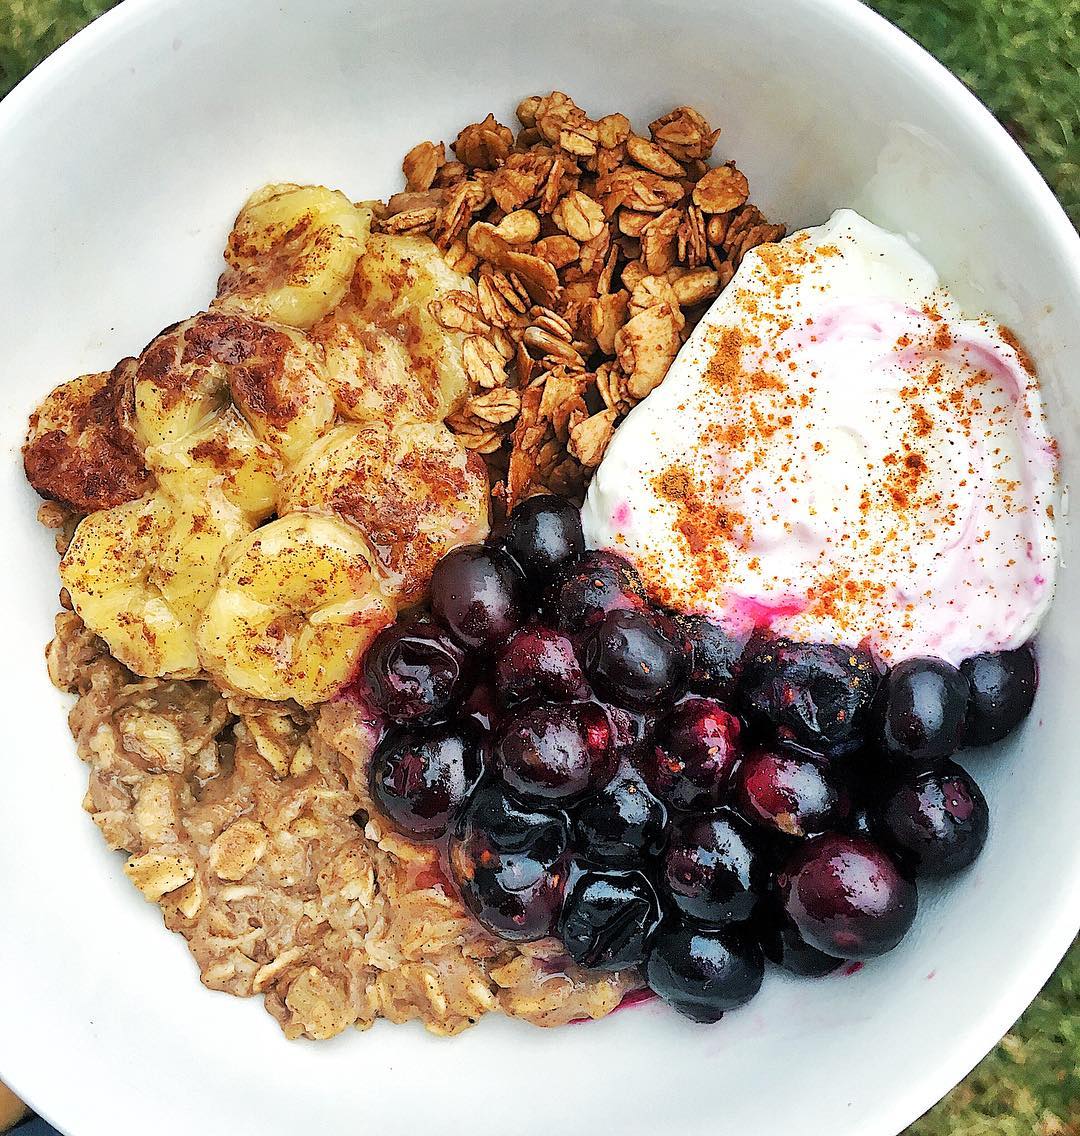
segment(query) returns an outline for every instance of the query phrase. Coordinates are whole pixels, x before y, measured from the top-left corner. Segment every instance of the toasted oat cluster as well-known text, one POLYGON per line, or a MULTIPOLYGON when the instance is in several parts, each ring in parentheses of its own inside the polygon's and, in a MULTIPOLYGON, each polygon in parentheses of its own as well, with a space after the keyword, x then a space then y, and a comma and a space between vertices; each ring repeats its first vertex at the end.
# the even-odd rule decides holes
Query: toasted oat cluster
POLYGON ((374 228, 386 233, 428 234, 457 269, 477 282, 476 306, 466 329, 474 334, 469 358, 470 398, 447 422, 469 448, 487 455, 505 482, 495 488, 508 507, 535 490, 579 495, 622 416, 657 386, 706 307, 729 281, 748 250, 784 236, 784 225, 771 224, 749 200, 749 182, 733 163, 708 165, 720 132, 691 107, 680 106, 649 124, 649 138, 636 133, 623 113, 592 119, 566 95, 558 91, 525 99, 517 108, 518 134, 491 116, 464 128, 451 146, 457 160, 448 160, 445 145, 424 141, 408 152, 402 165, 408 186, 375 215, 374 228))
POLYGON ((91 779, 85 804, 111 848, 125 851, 127 876, 188 942, 207 987, 239 995, 260 994, 289 1037, 327 1038, 350 1026, 418 1018, 435 1033, 456 1033, 494 1009, 546 1026, 609 1013, 641 980, 635 971, 595 975, 573 965, 558 941, 511 945, 492 936, 463 908, 432 847, 407 841, 369 808, 367 767, 379 726, 347 686, 373 634, 426 595, 433 567, 450 548, 486 537, 491 512, 542 488, 579 495, 618 418, 659 383, 691 327, 752 246, 782 234, 749 203, 746 179, 731 165, 707 166, 718 133, 687 106, 655 121, 645 139, 619 113, 594 121, 559 92, 520 104, 518 137, 491 117, 460 132, 447 162, 444 147, 422 142, 404 160, 408 188, 385 204, 359 203, 321 186, 267 185, 241 209, 225 250, 226 267, 207 309, 162 331, 137 357, 57 387, 32 417, 23 459, 28 480, 46 500, 40 518, 58 532, 63 608, 47 658, 54 684, 78 697, 69 722, 91 779))

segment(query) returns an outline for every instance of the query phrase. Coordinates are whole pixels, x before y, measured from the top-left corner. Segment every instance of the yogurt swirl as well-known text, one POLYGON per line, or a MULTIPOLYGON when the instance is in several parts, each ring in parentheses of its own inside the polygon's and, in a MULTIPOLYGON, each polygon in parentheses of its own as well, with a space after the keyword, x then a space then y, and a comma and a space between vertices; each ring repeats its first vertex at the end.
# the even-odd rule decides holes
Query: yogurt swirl
POLYGON ((965 318, 929 263, 907 243, 848 210, 839 210, 826 224, 753 251, 686 343, 661 386, 632 411, 616 433, 589 489, 582 517, 589 546, 614 549, 636 563, 652 593, 675 609, 713 615, 738 631, 754 623, 799 639, 866 645, 886 662, 929 653, 955 662, 979 652, 1017 647, 1031 637, 1052 598, 1057 562, 1055 527, 1057 447, 1048 432, 1035 370, 1012 334, 989 318, 965 318))

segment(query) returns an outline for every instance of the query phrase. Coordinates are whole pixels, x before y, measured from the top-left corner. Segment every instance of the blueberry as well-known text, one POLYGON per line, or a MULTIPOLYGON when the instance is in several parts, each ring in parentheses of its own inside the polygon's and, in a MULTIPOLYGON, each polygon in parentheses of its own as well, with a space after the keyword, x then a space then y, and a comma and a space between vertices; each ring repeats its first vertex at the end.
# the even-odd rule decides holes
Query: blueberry
POLYGON ((659 906, 653 887, 641 871, 606 871, 584 870, 568 886, 558 932, 568 952, 575 962, 586 968, 611 971, 637 966, 644 962, 649 942, 660 922, 659 906))
POLYGON ((593 703, 572 703, 563 705, 534 707, 508 716, 502 722, 495 744, 496 766, 511 789, 529 799, 562 802, 581 797, 588 790, 605 784, 614 772, 615 756, 611 723, 602 708, 593 703))
POLYGON ((611 610, 642 610, 646 605, 644 586, 635 568, 623 558, 613 553, 602 551, 588 551, 566 569, 548 590, 546 602, 557 618, 559 629, 565 632, 580 632, 596 624, 611 610))
POLYGON ((471 727, 462 725, 456 727, 442 726, 413 731, 398 730, 389 732, 376 747, 369 764, 370 794, 380 810, 400 831, 414 838, 432 840, 444 835, 453 823, 480 777, 483 765, 479 740, 471 727))
POLYGON ((509 519, 505 542, 507 550, 519 564, 533 588, 546 587, 558 573, 584 554, 584 541, 579 510, 567 499, 551 495, 529 497, 514 509, 509 519))
POLYGON ((866 959, 888 952, 898 944, 912 924, 918 907, 916 886, 902 874, 892 859, 880 848, 865 838, 831 833, 813 838, 800 847, 776 875, 783 908, 807 944, 826 954, 841 958, 866 959))
POLYGON ((612 725, 616 750, 621 754, 625 754, 636 760, 652 753, 655 745, 655 718, 650 714, 607 703, 602 703, 612 725))
POLYGON ((450 871, 464 904, 482 925, 496 935, 509 941, 524 942, 544 938, 554 931, 560 910, 567 874, 568 823, 565 814, 552 810, 541 812, 518 805, 496 782, 481 783, 463 814, 449 844, 450 871))
POLYGON ((779 637, 751 647, 744 659, 741 693, 741 705, 751 724, 766 736, 813 753, 832 756, 857 750, 863 742, 878 676, 871 657, 865 650, 830 644, 802 643, 779 637))
POLYGON ((667 841, 668 815, 665 806, 652 792, 639 772, 628 761, 624 761, 612 779, 583 802, 576 810, 573 823, 575 844, 581 853, 591 860, 615 867, 633 867, 660 853, 667 841))
POLYGON ((968 745, 987 745, 1001 740, 1013 731, 1031 710, 1038 682, 1037 667, 1033 648, 1030 643, 1015 650, 977 655, 962 661, 960 672, 969 680, 971 693, 966 719, 965 740, 968 745))
POLYGON ((880 742, 889 755, 906 763, 927 764, 953 754, 962 745, 971 689, 968 679, 956 668, 941 658, 909 658, 892 667, 883 681, 878 697, 877 710, 880 716, 880 742))
POLYGON ((391 720, 401 724, 428 724, 446 717, 463 694, 467 675, 464 653, 448 634, 429 620, 416 619, 391 625, 379 633, 373 641, 364 658, 364 673, 371 703, 391 720))
POLYGON ((974 779, 956 763, 945 760, 929 770, 918 773, 904 780, 885 801, 880 810, 876 830, 901 859, 909 860, 916 871, 926 875, 941 876, 951 874, 970 865, 981 851, 987 837, 989 814, 985 799, 974 779))
POLYGON ((783 911, 776 899, 772 898, 760 905, 754 928, 761 943, 766 958, 789 972, 806 977, 820 977, 833 972, 843 964, 843 960, 823 953, 805 941, 794 923, 783 911))
POLYGON ((585 649, 585 668, 588 676, 599 693, 617 704, 636 709, 648 709, 675 698, 684 682, 686 657, 680 646, 668 633, 663 620, 646 611, 614 610, 605 615, 592 632, 585 649))
POLYGON ((495 682, 501 701, 506 705, 531 701, 565 701, 583 696, 586 692, 584 676, 570 640, 558 632, 536 624, 517 631, 499 652, 495 669, 495 682))
POLYGON ((759 750, 740 762, 735 778, 735 800, 743 815, 772 834, 802 838, 841 826, 847 819, 851 810, 850 799, 836 776, 818 759, 801 754, 770 750, 759 750))
POLYGON ((697 1022, 708 1023, 718 1021, 724 1012, 745 1004, 757 993, 763 980, 764 962, 760 946, 738 928, 704 928, 672 920, 663 924, 653 941, 646 967, 646 979, 651 989, 680 1012, 697 1022))
POLYGON ((749 920, 768 882, 768 870, 759 852, 750 826, 730 810, 724 809, 705 816, 684 818, 673 825, 668 848, 663 861, 661 881, 665 896, 683 914, 703 924, 718 925, 749 920))
POLYGON ((431 578, 431 605, 434 616, 463 647, 489 653, 503 643, 524 621, 524 579, 519 568, 507 553, 497 548, 470 544, 453 549, 436 565, 431 578))
POLYGON ((739 721, 714 700, 694 697, 679 703, 657 726, 658 748, 655 777, 657 792, 673 808, 684 810, 707 808, 720 804, 725 798, 733 769, 740 755, 739 743, 740 729, 739 721))
POLYGON ((672 616, 675 623, 690 647, 692 660, 688 678, 690 691, 726 702, 734 698, 742 668, 741 660, 746 640, 731 636, 720 626, 700 615, 672 616))

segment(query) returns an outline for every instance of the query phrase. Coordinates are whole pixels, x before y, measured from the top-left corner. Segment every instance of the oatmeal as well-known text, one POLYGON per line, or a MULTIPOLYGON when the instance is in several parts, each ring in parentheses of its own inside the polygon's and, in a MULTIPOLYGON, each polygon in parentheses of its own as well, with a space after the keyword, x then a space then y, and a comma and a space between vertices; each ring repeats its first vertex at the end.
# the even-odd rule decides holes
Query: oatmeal
POLYGON ((207 987, 240 996, 260 995, 288 1037, 328 1038, 351 1026, 367 1028, 380 1016, 399 1022, 417 1018, 435 1033, 455 1034, 488 1012, 500 1010, 544 1026, 608 1013, 639 981, 634 974, 591 975, 573 965, 558 942, 510 946, 487 933, 469 916, 446 882, 436 850, 397 836, 373 811, 367 790, 366 766, 376 733, 352 702, 332 702, 311 713, 297 705, 224 695, 206 680, 143 679, 129 672, 71 612, 60 614, 48 658, 52 681, 79 697, 70 720, 80 755, 91 768, 85 806, 110 846, 128 854, 125 873, 148 899, 160 905, 167 927, 185 936, 207 987))

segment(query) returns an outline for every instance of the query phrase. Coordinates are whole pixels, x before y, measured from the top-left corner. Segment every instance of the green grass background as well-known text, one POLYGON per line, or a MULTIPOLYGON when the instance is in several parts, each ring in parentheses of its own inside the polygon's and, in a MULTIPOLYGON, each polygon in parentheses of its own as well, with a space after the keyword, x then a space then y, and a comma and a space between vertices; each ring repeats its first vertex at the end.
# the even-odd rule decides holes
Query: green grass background
MULTIPOLYGON (((1025 149, 1062 202, 1074 223, 1080 226, 1080 0, 876 0, 872 5, 927 47, 982 98, 1025 149)), ((1034 1003, 983 1063, 959 1086, 911 1128, 907 1136, 1080 1136, 1080 945, 1076 945, 1034 1003)), ((113 3, 108 0, 0 0, 0 97, 46 55, 113 3)))

